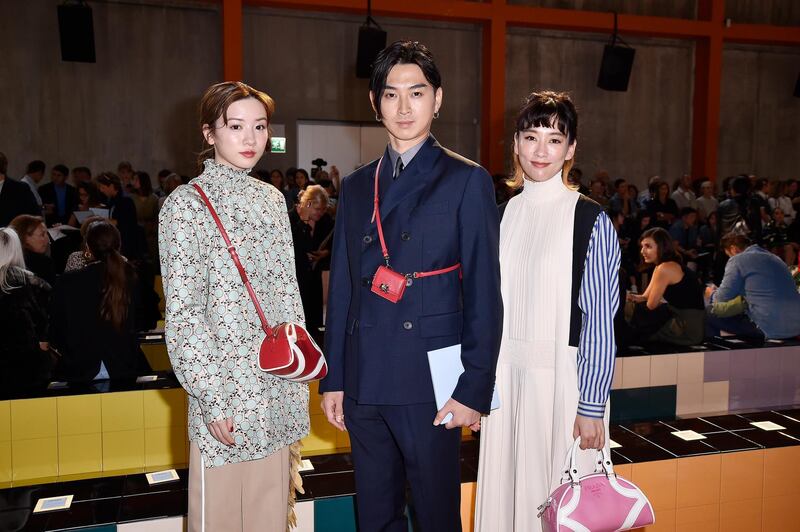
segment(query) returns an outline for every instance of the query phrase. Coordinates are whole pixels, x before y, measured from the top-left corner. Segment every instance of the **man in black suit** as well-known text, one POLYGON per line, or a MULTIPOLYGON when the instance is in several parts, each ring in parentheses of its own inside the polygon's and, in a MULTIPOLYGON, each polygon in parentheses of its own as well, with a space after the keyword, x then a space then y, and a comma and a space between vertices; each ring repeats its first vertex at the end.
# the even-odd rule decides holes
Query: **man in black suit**
POLYGON ((39 189, 39 193, 43 203, 47 225, 51 226, 57 223, 67 224, 74 210, 76 210, 79 201, 77 189, 65 182, 69 174, 69 170, 64 164, 56 164, 51 171, 51 182, 43 185, 39 189))
POLYGON ((8 160, 4 154, 0 152, 0 227, 4 227, 8 225, 12 219, 21 214, 25 214, 36 215, 40 214, 40 210, 32 193, 28 186, 25 184, 7 177, 8 160))

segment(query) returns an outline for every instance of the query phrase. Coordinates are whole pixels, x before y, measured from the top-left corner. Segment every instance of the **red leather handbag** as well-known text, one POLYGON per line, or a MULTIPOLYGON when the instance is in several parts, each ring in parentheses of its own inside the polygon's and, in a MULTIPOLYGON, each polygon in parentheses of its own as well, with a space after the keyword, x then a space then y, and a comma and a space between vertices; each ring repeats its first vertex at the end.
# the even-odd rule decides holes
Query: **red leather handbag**
POLYGON ((247 275, 223 225, 209 199, 198 184, 193 184, 210 212, 221 234, 257 312, 265 335, 259 350, 259 366, 262 370, 284 379, 296 382, 306 382, 325 378, 328 369, 325 358, 319 347, 305 328, 297 323, 287 322, 271 327, 268 323, 247 275))

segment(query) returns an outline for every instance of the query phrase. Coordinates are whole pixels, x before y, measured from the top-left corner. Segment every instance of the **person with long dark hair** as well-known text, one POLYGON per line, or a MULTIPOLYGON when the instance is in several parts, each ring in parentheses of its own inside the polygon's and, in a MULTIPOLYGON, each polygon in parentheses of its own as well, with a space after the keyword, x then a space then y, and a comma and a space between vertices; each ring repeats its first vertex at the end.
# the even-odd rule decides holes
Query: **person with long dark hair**
POLYGON ((513 140, 513 175, 508 184, 523 191, 504 206, 500 230, 500 259, 504 316, 496 384, 502 406, 483 419, 479 463, 475 530, 480 532, 541 531, 537 508, 560 482, 564 457, 576 438, 581 438, 577 465, 581 475, 594 471, 596 452, 587 450, 608 448, 608 406, 616 347, 612 322, 619 303, 618 276, 621 254, 614 226, 599 204, 580 194, 568 179, 577 148, 578 114, 568 93, 546 91, 530 93, 517 115, 513 140))
POLYGON ((22 247, 26 268, 51 285, 55 284, 56 276, 56 270, 52 260, 48 253, 50 246, 50 239, 43 217, 22 214, 16 217, 9 223, 9 227, 17 231, 22 247))
POLYGON ((208 87, 200 102, 200 129, 203 138, 202 173, 189 184, 178 187, 167 198, 160 213, 159 230, 160 257, 166 298, 165 332, 169 356, 177 378, 188 393, 190 446, 188 520, 189 531, 248 531, 285 532, 298 476, 299 442, 309 432, 308 385, 282 379, 259 369, 258 352, 265 335, 258 315, 217 226, 194 184, 202 189, 228 232, 269 325, 291 322, 304 324, 303 308, 297 286, 289 222, 284 197, 274 186, 248 176, 265 151, 275 104, 270 96, 241 82, 225 82, 208 87))
POLYGON ((65 272, 60 278, 54 289, 50 310, 51 342, 61 354, 58 374, 66 380, 87 381, 134 377, 146 373, 150 369, 138 343, 137 331, 142 328, 139 321, 144 314, 141 305, 135 269, 120 252, 121 242, 119 231, 107 221, 95 221, 87 229, 86 240, 87 265, 81 269, 65 272))
POLYGON ((144 238, 143 231, 139 228, 136 209, 134 202, 123 190, 123 184, 118 176, 110 172, 104 172, 96 178, 97 188, 107 199, 107 206, 109 210, 109 220, 119 231, 122 244, 121 251, 124 256, 131 260, 139 260, 144 254, 144 238))
POLYGON ((653 228, 644 232, 640 239, 641 253, 643 261, 646 265, 654 267, 649 285, 642 294, 629 294, 626 300, 635 304, 630 321, 634 337, 630 341, 660 342, 678 345, 694 345, 702 342, 705 328, 705 315, 702 288, 693 271, 685 266, 681 255, 675 251, 674 242, 667 231, 661 228, 653 228))

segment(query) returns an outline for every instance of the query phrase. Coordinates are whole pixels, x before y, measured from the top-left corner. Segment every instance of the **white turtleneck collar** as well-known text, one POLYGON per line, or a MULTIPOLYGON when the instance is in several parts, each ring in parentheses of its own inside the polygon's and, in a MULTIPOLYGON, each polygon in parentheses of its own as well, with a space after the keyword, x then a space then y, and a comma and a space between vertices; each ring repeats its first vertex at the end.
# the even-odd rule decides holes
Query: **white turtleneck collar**
POLYGON ((559 197, 565 192, 569 191, 562 181, 562 173, 560 170, 556 175, 545 181, 534 181, 527 179, 524 180, 524 187, 522 195, 531 200, 538 202, 551 200, 559 197))

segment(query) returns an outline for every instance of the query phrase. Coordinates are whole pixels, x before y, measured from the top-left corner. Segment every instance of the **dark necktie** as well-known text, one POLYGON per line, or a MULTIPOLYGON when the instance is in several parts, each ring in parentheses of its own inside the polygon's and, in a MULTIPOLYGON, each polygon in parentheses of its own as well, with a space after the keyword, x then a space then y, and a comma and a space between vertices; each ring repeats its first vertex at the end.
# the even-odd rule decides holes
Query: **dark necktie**
POLYGON ((393 179, 397 179, 397 178, 403 170, 404 169, 404 165, 401 157, 398 157, 396 161, 395 168, 393 176, 393 179))

